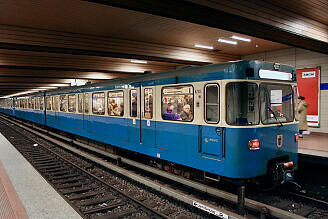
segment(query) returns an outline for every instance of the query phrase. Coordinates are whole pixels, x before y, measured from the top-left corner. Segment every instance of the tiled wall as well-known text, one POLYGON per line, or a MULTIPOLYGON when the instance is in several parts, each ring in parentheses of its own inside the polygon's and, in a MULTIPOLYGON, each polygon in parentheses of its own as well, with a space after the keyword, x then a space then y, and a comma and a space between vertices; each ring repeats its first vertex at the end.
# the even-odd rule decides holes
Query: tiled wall
MULTIPOLYGON (((247 60, 260 60, 272 62, 277 62, 283 64, 287 64, 292 66, 296 66, 296 68, 309 68, 314 67, 321 66, 321 83, 328 83, 328 55, 326 55, 302 49, 290 48, 291 49, 286 49, 254 54, 252 55, 243 56, 242 59, 247 60)), ((328 90, 320 90, 320 128, 310 128, 310 131, 315 132, 321 132, 328 133, 328 90)))

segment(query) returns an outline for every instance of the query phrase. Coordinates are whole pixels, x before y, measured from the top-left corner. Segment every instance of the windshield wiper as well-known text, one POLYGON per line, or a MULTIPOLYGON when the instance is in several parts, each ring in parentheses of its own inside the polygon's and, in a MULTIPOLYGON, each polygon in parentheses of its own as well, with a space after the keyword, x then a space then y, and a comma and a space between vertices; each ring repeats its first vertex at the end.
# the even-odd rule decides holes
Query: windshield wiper
POLYGON ((271 114, 273 114, 275 119, 280 123, 280 126, 283 126, 283 123, 278 119, 277 118, 275 112, 269 107, 267 107, 267 110, 271 112, 273 113, 271 114))

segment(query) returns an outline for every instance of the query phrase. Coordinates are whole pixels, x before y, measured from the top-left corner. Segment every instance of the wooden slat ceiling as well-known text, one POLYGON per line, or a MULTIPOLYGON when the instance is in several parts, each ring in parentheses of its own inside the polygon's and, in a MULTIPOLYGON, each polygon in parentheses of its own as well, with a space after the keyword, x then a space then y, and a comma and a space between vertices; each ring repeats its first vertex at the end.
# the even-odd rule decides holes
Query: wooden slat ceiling
MULTIPOLYGON (((209 24, 211 17, 203 16, 204 22, 198 22, 199 17, 195 14, 193 22, 183 17, 189 15, 186 7, 179 7, 179 13, 186 8, 186 13, 175 17, 169 14, 165 17, 157 15, 163 15, 164 7, 156 8, 162 4, 166 7, 173 6, 177 1, 129 1, 125 0, 119 1, 43 0, 14 1, 8 0, 1 0, 0 8, 0 96, 16 93, 34 88, 67 86, 76 79, 93 82, 120 77, 126 77, 141 74, 145 71, 160 72, 174 69, 186 65, 201 65, 240 59, 241 56, 260 52, 289 48, 287 45, 258 38, 256 34, 237 34, 252 39, 250 43, 239 41, 238 45, 230 45, 217 42, 218 38, 230 39, 234 32, 216 28, 219 26, 209 24), (194 44, 213 46, 215 50, 210 50, 195 48, 194 44), (147 60, 148 64, 139 64, 131 63, 132 59, 147 60), (150 10, 153 5, 154 13, 150 10), (182 20, 172 19, 177 17, 182 20)), ((312 17, 310 13, 305 18, 317 25, 318 32, 327 24, 320 20, 325 18, 323 14, 312 17)), ((231 9, 241 2, 236 0, 230 1, 224 0, 221 4, 223 8, 232 13, 231 9)), ((215 9, 222 1, 201 1, 204 5, 215 9)), ((271 6, 268 1, 263 1, 263 9, 268 10, 272 7, 278 8, 278 1, 273 1, 271 6)), ((238 9, 246 17, 250 16, 246 9, 249 5, 240 4, 238 9)), ((229 19, 218 19, 217 23, 221 24, 229 23, 229 19)), ((295 8, 291 13, 302 14, 301 8, 295 8)), ((253 5, 247 10, 260 10, 254 7, 255 1, 250 1, 253 5)), ((283 3, 280 7, 290 7, 292 3, 283 3)), ((188 1, 179 1, 179 4, 188 6, 188 1)), ((199 0, 189 2, 199 4, 199 0)), ((253 29, 249 26, 240 29, 253 29)), ((264 37, 259 34, 262 38, 270 39, 270 37, 264 37)))

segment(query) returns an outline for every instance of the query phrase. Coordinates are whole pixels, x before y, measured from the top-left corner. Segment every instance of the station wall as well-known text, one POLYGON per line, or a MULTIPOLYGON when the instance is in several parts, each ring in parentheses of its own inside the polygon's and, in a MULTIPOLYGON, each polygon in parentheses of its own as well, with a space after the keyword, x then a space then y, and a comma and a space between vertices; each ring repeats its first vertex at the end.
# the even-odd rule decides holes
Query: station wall
MULTIPOLYGON (((326 55, 306 50, 302 49, 294 48, 288 48, 290 49, 285 49, 253 54, 252 55, 242 56, 242 59, 247 60, 260 60, 279 63, 283 64, 287 64, 293 66, 297 68, 312 68, 320 66, 321 68, 321 79, 320 83, 328 83, 328 55, 326 55)), ((328 90, 320 90, 320 110, 319 112, 320 128, 310 128, 309 130, 313 132, 319 132, 328 133, 328 90)))

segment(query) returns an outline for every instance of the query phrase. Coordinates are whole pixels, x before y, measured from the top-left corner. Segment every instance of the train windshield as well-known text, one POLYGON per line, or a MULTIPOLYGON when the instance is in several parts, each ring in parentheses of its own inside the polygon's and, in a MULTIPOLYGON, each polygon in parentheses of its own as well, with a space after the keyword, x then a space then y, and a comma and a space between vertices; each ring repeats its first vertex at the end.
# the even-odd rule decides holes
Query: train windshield
POLYGON ((260 92, 261 114, 261 119, 263 124, 269 124, 276 123, 289 122, 293 121, 294 116, 293 115, 293 94, 291 85, 273 84, 260 84, 260 92))
POLYGON ((256 83, 244 82, 235 82, 229 83, 226 87, 226 107, 227 117, 226 117, 228 125, 235 125, 239 126, 252 125, 259 124, 259 117, 258 94, 258 86, 256 83))

